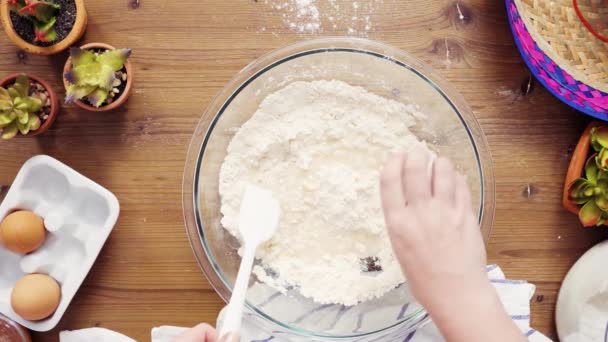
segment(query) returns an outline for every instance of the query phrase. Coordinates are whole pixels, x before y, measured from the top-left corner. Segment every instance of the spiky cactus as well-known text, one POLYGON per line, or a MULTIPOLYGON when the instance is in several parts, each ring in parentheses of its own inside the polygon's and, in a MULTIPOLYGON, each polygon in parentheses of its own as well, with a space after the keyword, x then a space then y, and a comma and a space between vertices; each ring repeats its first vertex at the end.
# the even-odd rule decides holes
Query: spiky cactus
POLYGON ((36 113, 41 110, 43 104, 46 100, 37 95, 30 96, 30 79, 25 75, 21 75, 16 78, 15 83, 7 89, 0 87, 0 127, 2 130, 1 139, 11 139, 19 132, 24 135, 39 128, 41 124, 40 119, 36 113))
POLYGON ((70 52, 72 60, 72 69, 64 74, 64 77, 69 84, 67 91, 65 102, 70 103, 77 99, 82 99, 86 97, 89 103, 95 107, 100 107, 106 100, 116 78, 115 73, 123 68, 126 61, 131 53, 131 49, 121 49, 109 50, 97 54, 88 50, 84 50, 76 47, 71 47, 70 52))
POLYGON ((56 15, 60 8, 60 6, 51 1, 33 0, 8 0, 8 3, 12 11, 23 17, 27 18, 33 23, 35 36, 35 41, 45 43, 52 42, 57 39, 57 33, 55 29, 56 20, 56 15))

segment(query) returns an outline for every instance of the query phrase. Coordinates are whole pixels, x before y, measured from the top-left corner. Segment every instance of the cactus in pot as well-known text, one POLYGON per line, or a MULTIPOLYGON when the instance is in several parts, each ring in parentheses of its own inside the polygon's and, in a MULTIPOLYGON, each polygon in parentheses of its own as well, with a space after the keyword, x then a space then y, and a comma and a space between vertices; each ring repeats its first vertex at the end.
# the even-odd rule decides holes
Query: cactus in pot
POLYGON ((49 43, 55 41, 57 38, 57 33, 55 29, 55 25, 57 21, 56 16, 61 7, 51 1, 31 0, 8 0, 8 4, 12 12, 31 21, 34 28, 35 40, 36 42, 49 43))
POLYGON ((67 83, 67 92, 65 102, 70 103, 85 98, 93 107, 98 108, 104 104, 113 93, 117 83, 123 81, 117 78, 117 74, 122 72, 126 62, 131 53, 131 49, 111 49, 99 52, 95 52, 90 50, 73 47, 70 50, 71 62, 71 68, 64 73, 64 78, 67 83))
POLYGON ((19 132, 25 136, 31 131, 35 131, 40 127, 41 121, 37 113, 41 110, 47 99, 43 98, 41 94, 37 93, 30 95, 30 79, 25 75, 19 75, 16 79, 14 84, 7 88, 0 87, 0 127, 2 130, 1 138, 6 140, 15 137, 19 132))

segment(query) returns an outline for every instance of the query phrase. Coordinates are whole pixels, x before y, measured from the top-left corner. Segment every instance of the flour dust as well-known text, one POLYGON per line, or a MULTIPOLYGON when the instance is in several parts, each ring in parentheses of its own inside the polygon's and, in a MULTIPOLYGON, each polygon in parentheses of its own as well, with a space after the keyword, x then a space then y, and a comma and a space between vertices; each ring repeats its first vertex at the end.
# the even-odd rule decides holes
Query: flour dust
POLYGON ((219 189, 221 197, 222 226, 238 238, 238 212, 244 189, 249 184, 254 184, 272 191, 281 204, 281 216, 278 230, 275 236, 258 250, 259 265, 253 270, 259 280, 281 291, 294 287, 303 295, 319 303, 352 305, 381 296, 405 281, 400 268, 393 254, 384 223, 379 194, 379 173, 390 151, 408 151, 421 143, 409 130, 421 116, 416 107, 378 96, 364 89, 336 80, 324 81, 294 82, 265 98, 256 112, 236 133, 228 148, 227 155, 221 169, 219 189))
MULTIPOLYGON (((356 36, 365 36, 374 29, 373 17, 377 10, 384 4, 384 0, 369 0, 351 1, 329 0, 264 0, 263 2, 268 8, 270 14, 279 14, 285 27, 291 31, 304 34, 309 33, 332 32, 356 36)), ((268 31, 270 28, 264 27, 258 31, 268 31)), ((279 28, 271 28, 273 33, 279 28)))

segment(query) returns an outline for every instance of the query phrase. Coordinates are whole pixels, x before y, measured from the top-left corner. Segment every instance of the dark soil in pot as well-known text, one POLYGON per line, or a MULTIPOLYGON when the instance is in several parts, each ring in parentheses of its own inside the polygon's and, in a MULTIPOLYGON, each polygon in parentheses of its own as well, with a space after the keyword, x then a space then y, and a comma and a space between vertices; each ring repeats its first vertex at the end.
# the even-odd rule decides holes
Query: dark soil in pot
POLYGON ((76 6, 74 0, 53 0, 53 2, 61 6, 58 12, 57 21, 55 25, 55 29, 57 32, 57 38, 55 41, 46 43, 39 42, 35 42, 34 26, 28 19, 24 18, 13 12, 10 13, 13 28, 15 31, 22 39, 31 44, 39 46, 50 46, 59 42, 69 35, 72 29, 76 19, 76 6))

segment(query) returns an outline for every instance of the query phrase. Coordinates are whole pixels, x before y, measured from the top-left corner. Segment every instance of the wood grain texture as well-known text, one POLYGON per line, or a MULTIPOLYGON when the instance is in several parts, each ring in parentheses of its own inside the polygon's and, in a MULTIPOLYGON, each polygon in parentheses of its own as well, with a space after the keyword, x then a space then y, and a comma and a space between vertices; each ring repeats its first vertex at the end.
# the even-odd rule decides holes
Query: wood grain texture
MULTIPOLYGON (((0 185, 9 186, 24 160, 42 152, 62 161, 114 192, 121 202, 121 217, 99 258, 57 329, 45 334, 35 334, 35 341, 57 341, 59 330, 100 326, 120 331, 140 341, 148 341, 151 327, 165 324, 189 326, 201 321, 214 322, 223 304, 199 270, 189 246, 182 219, 181 198, 181 178, 190 137, 206 105, 231 77, 254 59, 274 49, 304 39, 348 34, 344 25, 315 34, 300 34, 289 30, 269 1, 239 0, 118 0, 110 1, 87 1, 90 25, 82 42, 100 41, 134 50, 132 59, 136 72, 134 92, 126 106, 113 113, 89 113, 67 104, 50 132, 36 139, 17 139, 0 143, 0 185)), ((560 283, 570 266, 583 252, 606 236, 605 230, 582 229, 575 218, 560 208, 561 188, 572 146, 588 120, 556 99, 538 84, 527 95, 525 91, 530 75, 513 43, 502 1, 472 0, 453 1, 441 0, 415 1, 379 0, 370 16, 373 26, 366 37, 397 46, 433 66, 462 93, 474 111, 488 139, 495 163, 497 203, 492 237, 488 247, 489 262, 501 264, 509 278, 526 279, 538 285, 537 298, 532 304, 534 328, 556 339, 553 314, 560 283)), ((0 34, 0 75, 24 70, 46 78, 62 96, 61 73, 66 54, 47 58, 25 55, 0 34)), ((341 1, 342 6, 351 6, 351 1, 341 1)), ((327 1, 318 0, 322 10, 327 1)))

